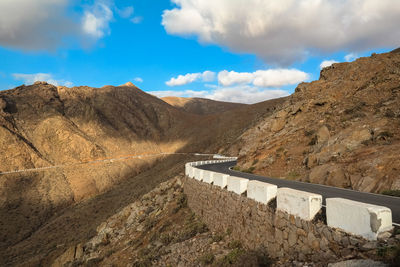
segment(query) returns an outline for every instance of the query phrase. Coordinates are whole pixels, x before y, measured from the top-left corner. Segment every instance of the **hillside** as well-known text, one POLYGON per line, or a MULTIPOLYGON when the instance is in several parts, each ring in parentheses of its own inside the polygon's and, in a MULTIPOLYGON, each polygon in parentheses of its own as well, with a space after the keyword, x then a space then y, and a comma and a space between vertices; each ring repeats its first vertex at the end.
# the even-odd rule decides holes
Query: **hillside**
POLYGON ((400 159, 398 155, 400 143, 400 55, 397 50, 392 52, 359 59, 350 63, 339 63, 323 69, 320 74, 320 79, 310 83, 299 84, 295 91, 278 110, 247 131, 227 151, 232 154, 239 154, 239 167, 263 175, 329 185, 369 192, 379 192, 390 189, 400 189, 400 159))
POLYGON ((201 98, 196 98, 174 97, 163 97, 162 100, 171 105, 178 108, 190 113, 201 115, 206 115, 220 113, 241 107, 246 106, 245 104, 217 101, 201 98))
MULTIPOLYGON (((231 144, 246 129, 274 111, 272 110, 284 100, 278 99, 252 106, 245 105, 227 113, 206 115, 192 114, 172 106, 130 84, 119 86, 105 86, 101 88, 93 88, 84 86, 70 88, 53 86, 42 81, 30 86, 22 86, 9 90, 0 92, 0 173, 4 172, 51 166, 59 166, 51 169, 40 171, 31 171, 0 175, 0 258, 6 262, 17 257, 33 257, 31 248, 47 243, 55 247, 62 238, 68 244, 88 235, 100 221, 111 215, 130 199, 126 196, 139 196, 136 192, 145 193, 165 178, 163 169, 158 169, 159 177, 152 170, 155 166, 167 169, 175 169, 182 164, 180 156, 166 156, 159 153, 190 152, 218 152, 224 144, 231 144), (115 204, 108 208, 93 204, 96 208, 79 213, 79 205, 96 198, 105 198, 115 204), (135 187, 125 186, 110 200, 107 196, 123 183, 133 183, 135 187), (129 158, 129 156, 156 154, 155 156, 143 158, 129 158), (139 179, 139 175, 149 173, 144 180, 139 179), (127 156, 124 160, 102 160, 107 159, 116 159, 127 156)), ((48 253, 51 248, 47 247, 43 253, 48 253)))

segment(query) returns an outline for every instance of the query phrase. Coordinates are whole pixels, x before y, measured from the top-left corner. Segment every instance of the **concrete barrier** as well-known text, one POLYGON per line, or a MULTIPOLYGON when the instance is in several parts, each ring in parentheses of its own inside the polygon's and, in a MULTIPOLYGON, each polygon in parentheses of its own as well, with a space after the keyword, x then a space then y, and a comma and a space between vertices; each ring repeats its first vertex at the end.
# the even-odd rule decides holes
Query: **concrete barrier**
POLYGON ((194 178, 194 173, 195 167, 191 166, 189 168, 188 175, 190 178, 194 178))
POLYGON ((379 233, 387 231, 392 229, 392 214, 390 209, 386 207, 373 205, 341 198, 328 198, 326 200, 327 208, 326 206, 327 222, 328 226, 341 229, 349 233, 359 235, 370 240, 376 240, 379 233))
POLYGON ((213 183, 214 179, 213 176, 214 178, 214 174, 215 172, 204 170, 203 173, 203 177, 202 181, 206 183, 210 183, 209 184, 213 183))
POLYGON ((189 176, 189 168, 191 167, 191 163, 186 163, 185 166, 185 175, 188 176, 189 176))
POLYGON ((253 180, 248 182, 247 191, 247 197, 255 200, 261 203, 268 204, 269 201, 276 197, 277 191, 277 186, 275 185, 259 181, 258 181, 253 180))
POLYGON ((279 188, 277 192, 277 209, 299 217, 305 220, 312 220, 316 214, 322 207, 322 196, 318 194, 311 193, 292 189, 288 188, 279 188))
POLYGON ((197 168, 194 168, 194 178, 199 181, 202 181, 203 177, 203 172, 205 171, 197 168))
POLYGON ((225 188, 227 185, 227 180, 229 176, 229 175, 224 174, 220 173, 214 173, 213 177, 214 183, 214 185, 218 186, 222 188, 225 188))
POLYGON ((230 191, 240 195, 246 191, 247 191, 247 187, 249 180, 247 179, 233 176, 229 176, 227 179, 227 187, 228 191, 230 191))

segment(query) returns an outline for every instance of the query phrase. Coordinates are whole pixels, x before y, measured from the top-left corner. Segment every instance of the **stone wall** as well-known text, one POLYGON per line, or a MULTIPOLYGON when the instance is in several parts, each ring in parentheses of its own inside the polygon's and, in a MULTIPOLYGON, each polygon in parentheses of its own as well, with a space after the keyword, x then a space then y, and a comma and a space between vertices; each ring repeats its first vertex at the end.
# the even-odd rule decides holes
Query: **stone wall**
POLYGON ((229 231, 232 238, 241 241, 244 246, 250 249, 265 248, 271 257, 302 261, 310 261, 324 263, 335 262, 341 259, 356 258, 375 258, 379 247, 395 241, 387 238, 376 241, 369 241, 361 237, 351 235, 327 226, 321 210, 313 221, 306 221, 292 215, 276 210, 276 202, 271 202, 267 205, 260 203, 248 198, 244 195, 239 195, 217 186, 186 177, 184 184, 184 191, 188 199, 188 205, 197 215, 201 216, 210 229, 216 231, 229 231))

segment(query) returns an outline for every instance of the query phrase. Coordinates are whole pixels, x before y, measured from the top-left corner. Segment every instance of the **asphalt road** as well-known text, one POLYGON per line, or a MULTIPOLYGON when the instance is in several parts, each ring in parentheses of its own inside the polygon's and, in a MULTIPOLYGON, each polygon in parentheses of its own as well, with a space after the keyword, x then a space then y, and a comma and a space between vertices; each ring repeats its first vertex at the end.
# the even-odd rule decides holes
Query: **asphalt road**
POLYGON ((289 187, 295 189, 319 194, 323 196, 323 205, 325 205, 325 198, 331 198, 338 197, 352 200, 387 207, 391 209, 392 213, 392 219, 393 223, 400 224, 400 197, 394 197, 377 194, 367 193, 351 190, 316 184, 307 183, 282 179, 265 177, 257 175, 230 170, 229 167, 235 166, 237 162, 223 162, 225 163, 220 163, 197 166, 197 168, 213 171, 239 177, 246 178, 250 180, 257 180, 277 185, 279 187, 289 187))

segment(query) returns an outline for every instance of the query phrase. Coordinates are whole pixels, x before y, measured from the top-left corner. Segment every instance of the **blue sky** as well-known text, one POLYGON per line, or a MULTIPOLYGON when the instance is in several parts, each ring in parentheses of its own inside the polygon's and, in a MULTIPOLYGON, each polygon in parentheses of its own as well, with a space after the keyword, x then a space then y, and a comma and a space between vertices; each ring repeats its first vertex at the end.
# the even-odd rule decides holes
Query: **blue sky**
POLYGON ((394 0, 344 1, 338 5, 327 0, 285 0, 279 1, 231 0, 160 0, 154 1, 132 0, 128 1, 96 0, 35 0, 1 0, 0 5, 0 91, 39 80, 44 80, 57 85, 75 86, 86 85, 96 87, 107 85, 118 85, 131 81, 143 90, 159 96, 171 95, 208 97, 218 100, 252 103, 292 93, 299 82, 318 79, 322 63, 351 61, 361 56, 367 56, 374 52, 385 52, 399 46, 400 5, 394 0))

